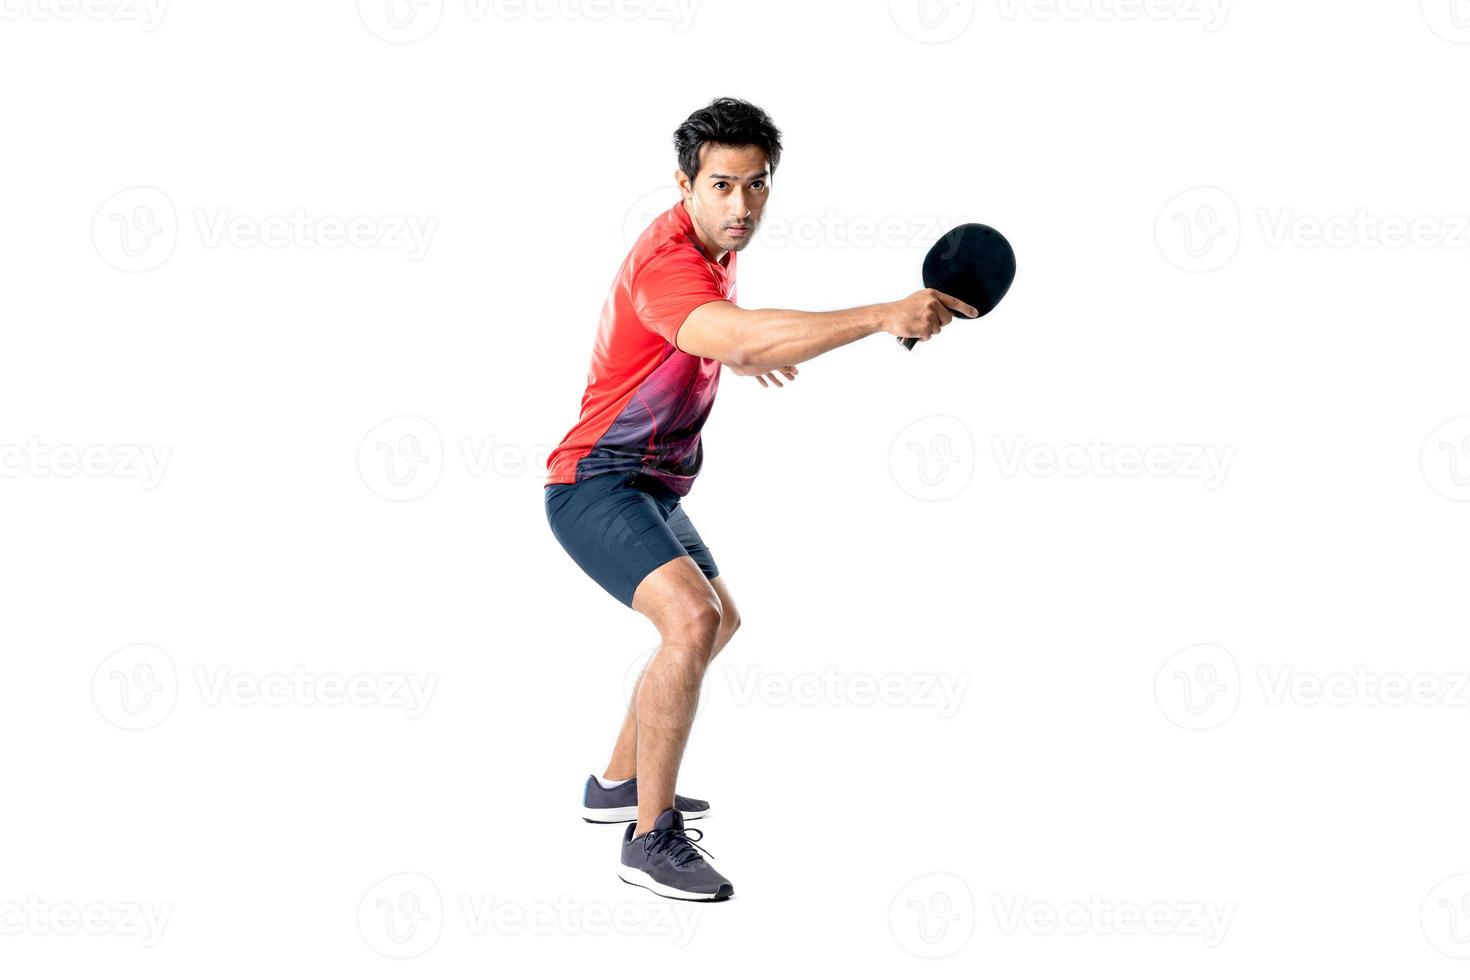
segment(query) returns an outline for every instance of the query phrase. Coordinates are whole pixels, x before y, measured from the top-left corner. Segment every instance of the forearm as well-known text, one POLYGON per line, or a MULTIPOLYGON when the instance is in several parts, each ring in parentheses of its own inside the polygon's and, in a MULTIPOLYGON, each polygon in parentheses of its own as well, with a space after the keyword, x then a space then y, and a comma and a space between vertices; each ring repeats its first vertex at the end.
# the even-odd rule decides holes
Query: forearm
POLYGON ((748 370, 764 368, 768 370, 798 364, 882 330, 881 314, 885 303, 829 312, 809 312, 779 309, 745 310, 738 328, 739 366, 748 370))

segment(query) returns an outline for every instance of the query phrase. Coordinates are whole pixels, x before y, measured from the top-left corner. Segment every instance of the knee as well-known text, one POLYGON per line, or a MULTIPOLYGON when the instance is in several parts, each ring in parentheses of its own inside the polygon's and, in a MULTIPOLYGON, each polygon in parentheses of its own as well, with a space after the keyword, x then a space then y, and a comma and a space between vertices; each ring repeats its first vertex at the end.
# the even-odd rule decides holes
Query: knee
POLYGON ((710 653, 711 660, 720 653, 740 626, 740 615, 733 603, 726 602, 723 607, 721 618, 715 642, 710 653))
POLYGON ((727 640, 739 629, 741 622, 739 611, 731 605, 724 609, 720 623, 720 631, 727 640))
POLYGON ((677 641, 701 648, 711 647, 721 629, 723 612, 717 596, 711 595, 707 597, 693 596, 683 601, 672 611, 665 628, 665 640, 677 641))

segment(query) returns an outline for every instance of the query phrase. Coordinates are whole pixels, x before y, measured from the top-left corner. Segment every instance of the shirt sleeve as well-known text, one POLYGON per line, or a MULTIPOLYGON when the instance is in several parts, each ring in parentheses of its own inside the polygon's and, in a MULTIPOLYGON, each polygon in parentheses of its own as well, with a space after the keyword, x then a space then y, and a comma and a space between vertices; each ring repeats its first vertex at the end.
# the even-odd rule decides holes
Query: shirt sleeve
POLYGON ((714 271, 705 260, 691 248, 674 248, 655 255, 634 275, 631 292, 634 311, 646 328, 660 335, 669 343, 677 347, 675 338, 683 322, 694 309, 709 302, 727 300, 714 271))

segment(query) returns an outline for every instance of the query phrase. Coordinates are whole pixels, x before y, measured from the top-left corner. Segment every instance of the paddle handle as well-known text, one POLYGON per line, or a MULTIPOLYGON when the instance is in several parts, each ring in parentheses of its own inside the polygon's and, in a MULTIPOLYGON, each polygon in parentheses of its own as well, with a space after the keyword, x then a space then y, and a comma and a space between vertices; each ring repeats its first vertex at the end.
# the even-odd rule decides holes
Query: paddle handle
MULTIPOLYGON (((899 338, 899 342, 907 349, 911 351, 917 343, 919 338, 910 337, 908 338, 899 338)), ((958 320, 965 320, 978 319, 978 317, 970 317, 961 315, 958 311, 954 311, 953 319, 958 320)))

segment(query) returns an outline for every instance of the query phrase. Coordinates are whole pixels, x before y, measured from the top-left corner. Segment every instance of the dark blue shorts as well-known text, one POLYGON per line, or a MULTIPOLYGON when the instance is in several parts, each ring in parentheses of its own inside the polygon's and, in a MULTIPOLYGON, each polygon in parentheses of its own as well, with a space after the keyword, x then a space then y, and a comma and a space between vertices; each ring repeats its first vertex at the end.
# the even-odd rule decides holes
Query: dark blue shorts
POLYGON ((658 481, 632 472, 604 474, 569 484, 552 484, 545 487, 545 509, 552 533, 578 566, 605 590, 631 609, 634 591, 645 576, 674 558, 689 555, 709 580, 719 575, 714 559, 684 511, 680 496, 658 481))

